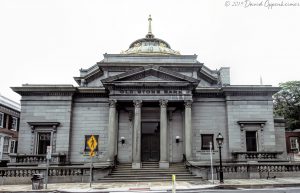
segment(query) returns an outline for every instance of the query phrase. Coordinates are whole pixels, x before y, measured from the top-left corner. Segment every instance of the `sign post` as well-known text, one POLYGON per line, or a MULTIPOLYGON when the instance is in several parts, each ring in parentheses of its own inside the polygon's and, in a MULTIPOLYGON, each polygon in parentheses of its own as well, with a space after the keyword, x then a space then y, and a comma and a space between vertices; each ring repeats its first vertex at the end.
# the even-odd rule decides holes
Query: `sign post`
POLYGON ((47 146, 47 150, 46 159, 47 161, 46 165, 46 169, 45 184, 45 189, 47 189, 48 178, 49 166, 49 161, 51 158, 52 150, 52 146, 47 146))
POLYGON ((211 175, 213 185, 214 183, 214 178, 213 171, 214 173, 213 168, 213 164, 212 151, 212 142, 209 142, 210 149, 210 153, 211 167, 211 175))
POLYGON ((93 176, 92 177, 93 170, 92 172, 93 162, 93 157, 95 156, 95 152, 94 151, 96 148, 98 144, 96 139, 93 134, 87 141, 87 145, 89 146, 90 150, 89 154, 91 159, 90 166, 90 188, 92 185, 92 178, 93 176))
POLYGON ((173 174, 172 177, 172 193, 176 193, 176 175, 173 174))

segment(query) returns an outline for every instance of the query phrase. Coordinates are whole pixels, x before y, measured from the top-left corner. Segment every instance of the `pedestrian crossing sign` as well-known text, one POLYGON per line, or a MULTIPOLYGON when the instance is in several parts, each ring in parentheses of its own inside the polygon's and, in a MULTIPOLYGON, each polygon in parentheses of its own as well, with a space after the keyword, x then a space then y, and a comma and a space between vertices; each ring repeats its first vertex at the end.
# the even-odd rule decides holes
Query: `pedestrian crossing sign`
POLYGON ((89 139, 88 138, 87 144, 89 147, 91 152, 95 152, 94 151, 96 148, 98 144, 97 145, 97 141, 95 137, 94 136, 93 134, 89 139))

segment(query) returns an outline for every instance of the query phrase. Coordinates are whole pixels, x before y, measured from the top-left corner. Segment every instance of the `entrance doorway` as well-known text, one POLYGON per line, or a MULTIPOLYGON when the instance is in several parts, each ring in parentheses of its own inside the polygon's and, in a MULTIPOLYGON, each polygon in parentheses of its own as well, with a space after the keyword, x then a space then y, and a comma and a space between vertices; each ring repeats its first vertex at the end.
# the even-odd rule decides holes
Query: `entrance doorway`
POLYGON ((158 122, 142 122, 142 127, 141 146, 141 159, 143 162, 150 161, 159 161, 160 157, 160 123, 158 122))

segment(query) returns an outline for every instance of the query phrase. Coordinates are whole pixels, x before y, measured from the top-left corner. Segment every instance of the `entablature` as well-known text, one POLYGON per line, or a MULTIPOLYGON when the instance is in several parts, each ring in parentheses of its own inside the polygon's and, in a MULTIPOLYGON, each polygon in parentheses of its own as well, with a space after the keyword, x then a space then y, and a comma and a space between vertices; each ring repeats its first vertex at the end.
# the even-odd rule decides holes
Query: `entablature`
POLYGON ((44 127, 50 127, 53 132, 56 132, 57 130, 57 128, 60 124, 60 122, 27 122, 31 129, 32 129, 32 133, 34 132, 37 127, 43 128, 44 127))
POLYGON ((244 130, 246 126, 259 126, 262 131, 267 121, 265 120, 240 120, 242 121, 237 121, 238 125, 239 124, 241 132, 242 131, 244 130))

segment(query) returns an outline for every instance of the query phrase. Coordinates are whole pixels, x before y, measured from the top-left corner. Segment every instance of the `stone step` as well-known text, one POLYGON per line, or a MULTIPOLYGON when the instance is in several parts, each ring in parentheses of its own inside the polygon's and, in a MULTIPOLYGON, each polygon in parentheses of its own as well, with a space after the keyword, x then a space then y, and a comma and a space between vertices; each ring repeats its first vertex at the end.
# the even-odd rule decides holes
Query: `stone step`
POLYGON ((143 162, 142 164, 142 168, 136 169, 132 169, 132 168, 131 164, 121 164, 117 165, 109 175, 102 179, 99 179, 100 182, 104 181, 105 182, 134 182, 141 181, 145 182, 158 181, 171 181, 172 175, 175 174, 177 180, 196 181, 202 180, 202 178, 197 177, 189 172, 183 164, 184 163, 178 163, 172 164, 171 163, 169 168, 159 168, 159 163, 157 162, 143 162))
MULTIPOLYGON (((116 166, 116 168, 132 168, 132 166, 125 166, 120 165, 116 166)), ((159 166, 142 166, 142 168, 159 168, 159 166)), ((183 166, 171 166, 168 168, 184 168, 184 169, 187 167, 183 166)))
MULTIPOLYGON (((113 178, 142 178, 146 176, 149 177, 154 178, 158 177, 156 178, 172 178, 172 174, 146 174, 148 175, 142 174, 130 174, 126 175, 122 174, 117 174, 119 175, 111 175, 108 177, 113 178)), ((187 177, 194 177, 196 176, 192 176, 189 174, 176 174, 176 178, 187 177)))
POLYGON ((139 173, 145 174, 154 173, 158 174, 159 173, 166 173, 175 174, 186 173, 190 174, 190 172, 186 171, 121 171, 115 170, 117 171, 112 171, 111 174, 124 173, 128 173, 132 174, 139 173))
MULTIPOLYGON (((111 178, 101 178, 103 179, 99 179, 95 182, 153 182, 166 181, 170 181, 171 183, 172 179, 170 178, 138 178, 134 179, 130 178, 119 179, 111 178)), ((203 181, 203 179, 202 178, 198 178, 192 177, 194 178, 177 178, 176 181, 203 181)))
POLYGON ((142 168, 144 169, 113 169, 112 172, 116 171, 125 172, 186 172, 184 171, 190 172, 186 169, 154 169, 146 168, 148 169, 142 168))
MULTIPOLYGON (((102 178, 99 180, 112 179, 121 179, 123 180, 130 179, 128 180, 133 179, 149 179, 147 180, 156 179, 167 179, 171 180, 172 178, 172 176, 143 176, 145 177, 137 176, 131 176, 130 178, 127 176, 121 176, 115 177, 110 176, 102 178)), ((176 180, 179 179, 202 179, 201 177, 189 176, 176 176, 176 180)))

